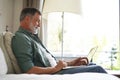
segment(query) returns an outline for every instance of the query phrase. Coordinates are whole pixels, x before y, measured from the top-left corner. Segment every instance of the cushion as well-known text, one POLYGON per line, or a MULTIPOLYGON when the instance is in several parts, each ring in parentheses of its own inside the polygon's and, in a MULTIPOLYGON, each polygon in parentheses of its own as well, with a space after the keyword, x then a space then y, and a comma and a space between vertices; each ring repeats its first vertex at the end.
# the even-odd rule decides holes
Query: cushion
POLYGON ((6 74, 7 72, 7 66, 3 52, 1 48, 0 49, 0 65, 1 63, 0 68, 0 74, 6 74))
POLYGON ((16 74, 17 73, 21 73, 21 71, 19 67, 16 59, 12 51, 11 46, 11 40, 13 36, 14 35, 10 32, 6 32, 4 36, 5 46, 5 47, 10 58, 11 63, 12 63, 13 68, 16 74))
POLYGON ((3 37, 4 33, 1 33, 0 36, 0 46, 4 54, 5 59, 7 64, 7 73, 14 73, 14 72, 10 59, 8 55, 4 44, 4 40, 3 37))

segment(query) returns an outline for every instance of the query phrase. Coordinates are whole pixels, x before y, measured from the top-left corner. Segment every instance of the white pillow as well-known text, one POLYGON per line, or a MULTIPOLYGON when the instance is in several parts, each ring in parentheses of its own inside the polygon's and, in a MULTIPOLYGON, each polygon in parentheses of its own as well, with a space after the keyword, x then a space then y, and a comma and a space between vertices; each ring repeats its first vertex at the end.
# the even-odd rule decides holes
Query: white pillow
POLYGON ((7 72, 7 66, 3 52, 1 48, 0 49, 0 74, 6 74, 7 72))
POLYGON ((4 36, 5 47, 6 49, 12 64, 13 68, 15 71, 15 73, 21 73, 21 71, 19 67, 16 59, 12 51, 11 46, 11 40, 14 35, 14 34, 10 32, 6 32, 4 36))

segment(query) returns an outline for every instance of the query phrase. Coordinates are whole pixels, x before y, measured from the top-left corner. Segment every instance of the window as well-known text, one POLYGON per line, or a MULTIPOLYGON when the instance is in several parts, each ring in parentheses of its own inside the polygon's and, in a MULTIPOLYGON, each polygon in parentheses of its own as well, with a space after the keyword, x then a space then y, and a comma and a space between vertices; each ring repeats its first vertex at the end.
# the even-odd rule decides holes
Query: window
POLYGON ((47 35, 48 33, 47 40, 47 46, 48 48, 56 57, 60 57, 61 55, 61 48, 63 48, 63 56, 66 57, 71 57, 86 56, 91 48, 97 45, 98 47, 98 49, 96 53, 93 58, 94 62, 103 66, 106 68, 111 69, 120 69, 120 53, 119 26, 119 0, 81 0, 82 2, 82 15, 79 15, 71 13, 64 13, 64 22, 63 47, 61 47, 62 38, 61 35, 62 27, 61 29, 62 24, 62 20, 61 16, 62 14, 61 12, 57 12, 49 13, 48 18, 48 24, 47 35))

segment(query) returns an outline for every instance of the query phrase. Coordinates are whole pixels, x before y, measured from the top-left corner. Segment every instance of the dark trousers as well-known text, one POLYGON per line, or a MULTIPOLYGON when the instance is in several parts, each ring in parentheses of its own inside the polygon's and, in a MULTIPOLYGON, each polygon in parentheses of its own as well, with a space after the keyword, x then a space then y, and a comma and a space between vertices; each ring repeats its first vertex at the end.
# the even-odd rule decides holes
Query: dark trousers
POLYGON ((107 73, 101 66, 95 65, 90 65, 86 66, 81 66, 73 68, 63 69, 60 71, 55 74, 72 74, 77 73, 90 72, 103 73, 107 73))

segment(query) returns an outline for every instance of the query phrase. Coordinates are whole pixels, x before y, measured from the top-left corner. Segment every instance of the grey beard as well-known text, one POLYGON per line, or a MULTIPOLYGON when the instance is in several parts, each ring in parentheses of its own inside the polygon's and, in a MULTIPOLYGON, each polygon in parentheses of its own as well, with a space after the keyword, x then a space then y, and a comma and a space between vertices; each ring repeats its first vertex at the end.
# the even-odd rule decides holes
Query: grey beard
POLYGON ((38 28, 34 28, 33 34, 38 34, 38 28))
POLYGON ((35 26, 30 26, 31 31, 33 34, 37 34, 38 32, 38 28, 34 27, 35 26))

